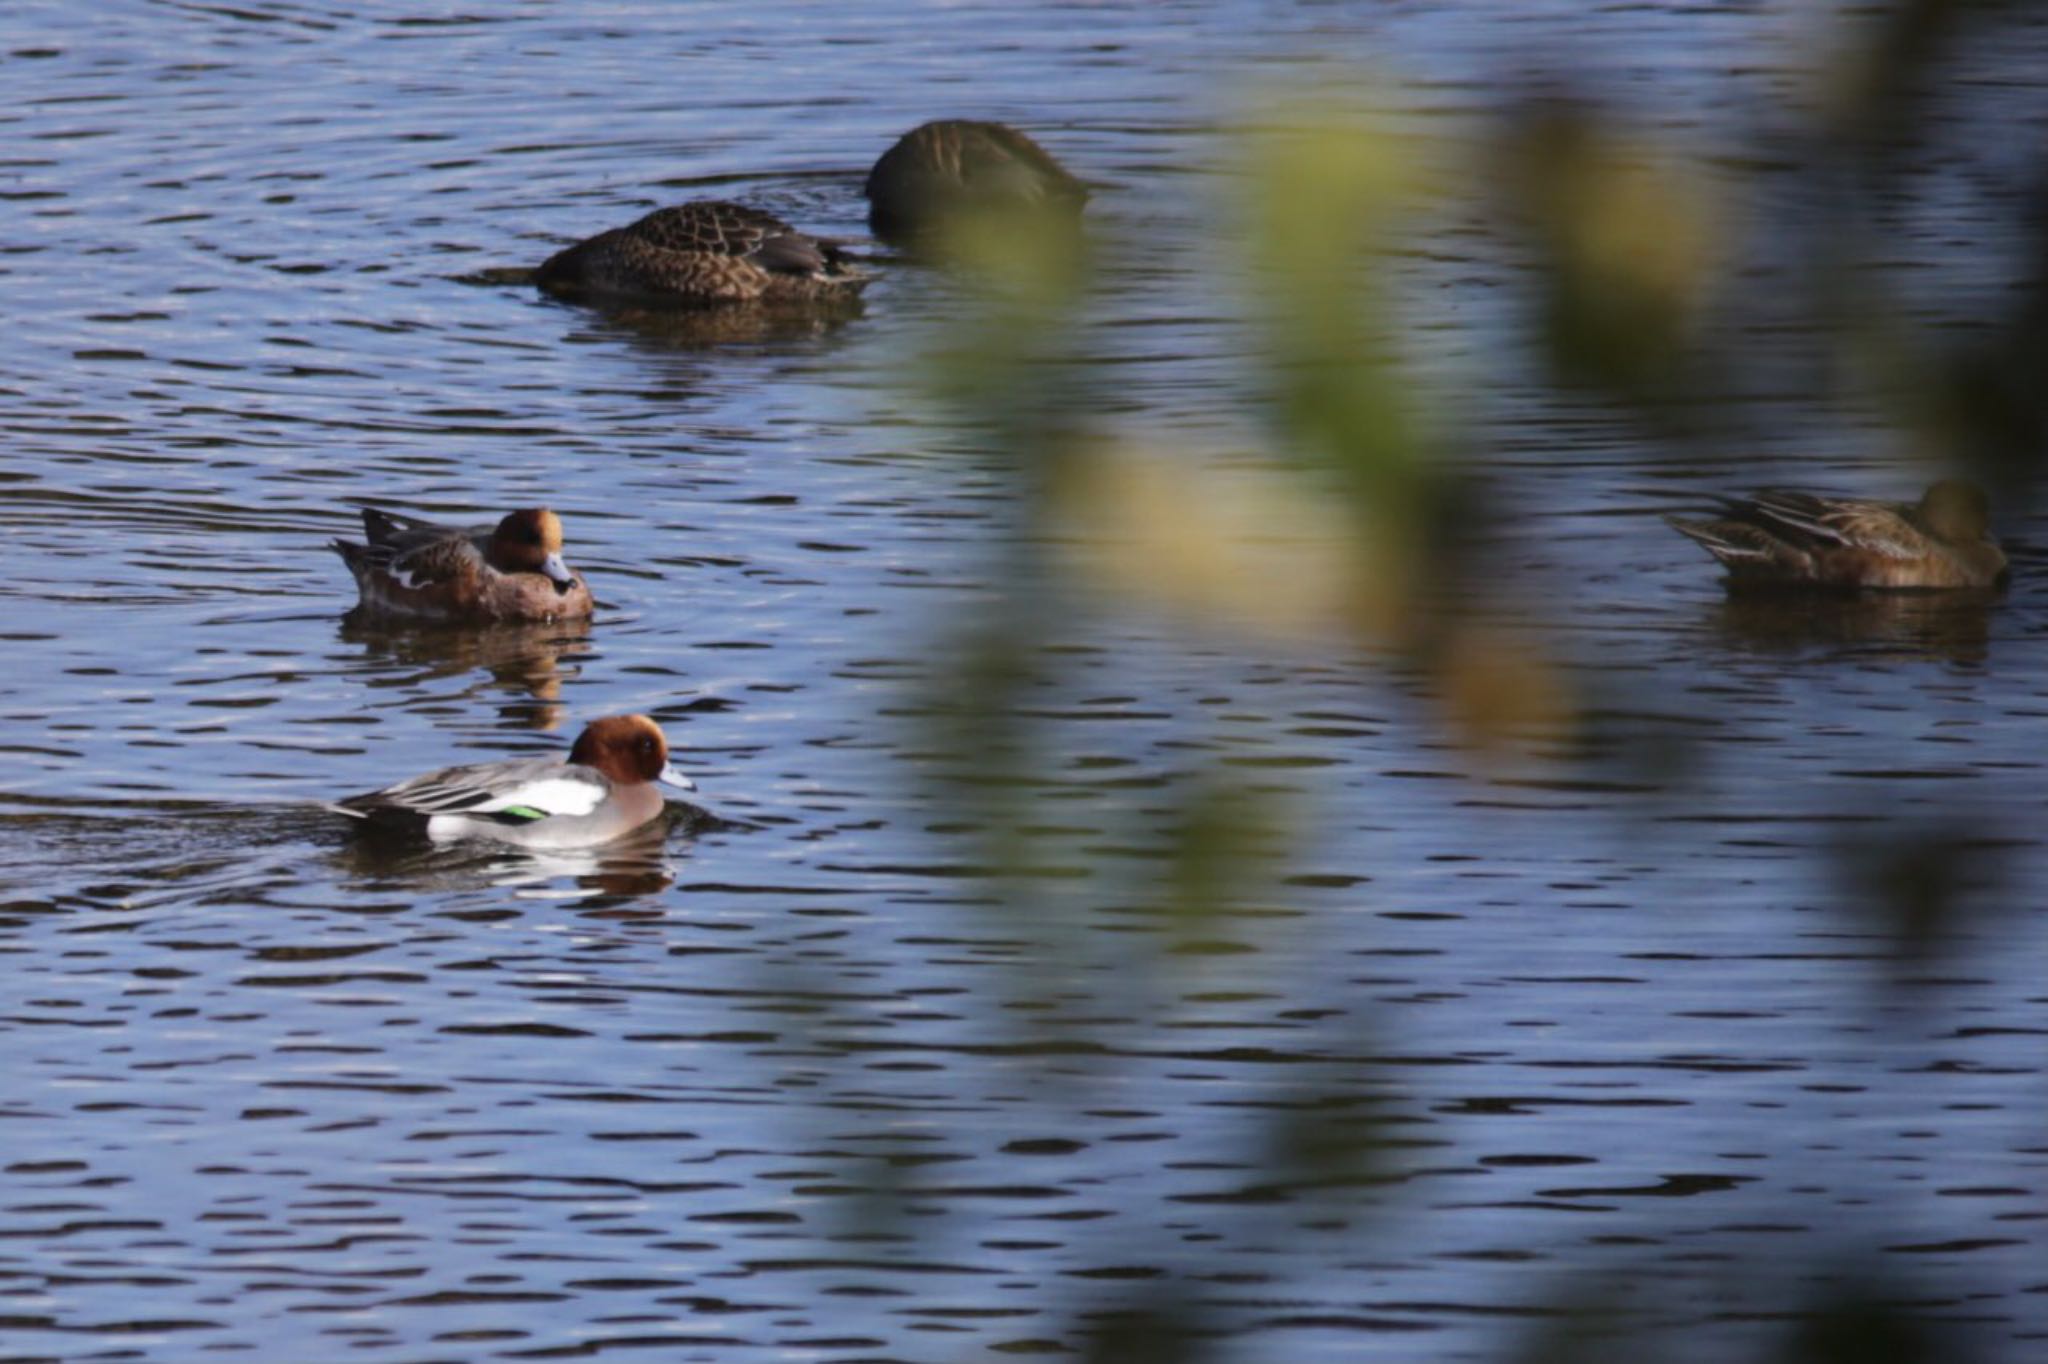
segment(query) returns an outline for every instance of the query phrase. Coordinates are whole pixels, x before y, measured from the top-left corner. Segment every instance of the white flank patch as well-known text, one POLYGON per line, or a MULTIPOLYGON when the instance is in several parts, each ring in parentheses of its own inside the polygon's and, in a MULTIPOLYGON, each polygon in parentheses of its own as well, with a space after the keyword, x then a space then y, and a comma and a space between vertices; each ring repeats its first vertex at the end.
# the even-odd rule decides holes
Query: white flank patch
POLYGON ((430 841, 441 842, 453 841, 474 835, 477 826, 475 822, 466 820, 460 815, 432 815, 426 822, 425 831, 430 841))
POLYGON ((526 806, 543 811, 550 815, 583 815, 594 811, 604 798, 605 789, 597 783, 569 778, 549 778, 527 783, 501 793, 495 799, 474 809, 471 813, 482 814, 517 806, 526 806))

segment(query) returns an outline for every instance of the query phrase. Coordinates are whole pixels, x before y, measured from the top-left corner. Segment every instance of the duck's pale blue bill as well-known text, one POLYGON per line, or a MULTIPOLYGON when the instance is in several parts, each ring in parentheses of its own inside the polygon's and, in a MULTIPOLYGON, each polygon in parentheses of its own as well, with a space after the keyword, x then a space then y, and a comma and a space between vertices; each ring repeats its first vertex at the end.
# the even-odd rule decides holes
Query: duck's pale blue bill
POLYGON ((540 571, 557 585, 558 592, 565 593, 576 585, 576 578, 569 569, 559 553, 551 553, 546 556, 541 565, 540 571))
POLYGON ((685 790, 693 791, 697 789, 695 782, 689 777, 676 769, 672 764, 667 764, 658 776, 657 781, 685 790))

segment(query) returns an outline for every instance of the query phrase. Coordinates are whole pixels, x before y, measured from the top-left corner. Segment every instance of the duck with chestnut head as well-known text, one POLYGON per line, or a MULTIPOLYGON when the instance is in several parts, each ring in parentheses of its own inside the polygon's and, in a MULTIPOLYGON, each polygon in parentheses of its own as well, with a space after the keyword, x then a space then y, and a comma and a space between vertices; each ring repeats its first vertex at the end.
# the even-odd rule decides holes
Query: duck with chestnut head
POLYGON ((447 767, 334 803, 331 808, 380 830, 423 835, 433 842, 476 841, 536 849, 560 849, 596 846, 622 837, 661 816, 667 804, 656 783, 694 791, 694 783, 671 765, 666 737, 652 718, 636 714, 598 718, 584 729, 564 761, 545 757, 447 767))
POLYGON ((457 527, 363 507, 364 543, 338 539, 330 543, 358 581, 361 610, 385 617, 453 622, 530 621, 584 618, 595 610, 591 592, 562 558, 563 532, 559 516, 545 507, 511 511, 494 525, 457 527))

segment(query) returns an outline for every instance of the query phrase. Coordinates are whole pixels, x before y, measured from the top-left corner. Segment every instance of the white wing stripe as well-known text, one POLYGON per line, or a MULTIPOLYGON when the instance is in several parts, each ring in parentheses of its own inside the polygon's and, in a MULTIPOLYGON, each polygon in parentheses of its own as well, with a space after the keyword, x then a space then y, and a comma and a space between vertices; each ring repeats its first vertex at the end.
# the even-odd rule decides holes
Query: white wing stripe
POLYGON ((518 805, 540 810, 550 815, 582 815, 591 813, 601 804, 606 794, 605 786, 600 782, 577 777, 559 776, 524 783, 500 792, 491 800, 474 807, 469 813, 486 814, 518 805))

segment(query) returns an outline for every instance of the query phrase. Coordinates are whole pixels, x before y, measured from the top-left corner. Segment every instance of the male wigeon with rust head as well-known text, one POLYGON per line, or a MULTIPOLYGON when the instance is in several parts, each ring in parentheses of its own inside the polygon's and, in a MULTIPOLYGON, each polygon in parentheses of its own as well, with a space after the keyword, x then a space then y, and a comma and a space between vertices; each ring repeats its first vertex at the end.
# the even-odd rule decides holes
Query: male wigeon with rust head
POLYGON ((336 539, 330 543, 355 576, 360 592, 359 609, 392 617, 453 622, 539 621, 588 617, 595 608, 588 586, 567 565, 562 556, 563 534, 560 518, 546 507, 511 511, 494 526, 453 527, 365 507, 361 513, 367 543, 336 539))
POLYGON ((1768 490, 1749 498, 1725 501, 1716 520, 1696 521, 1666 518, 1672 527, 1700 544, 1727 569, 1730 587, 1815 587, 1841 589, 1985 589, 2004 585, 2008 575, 2008 559, 1990 530, 1988 501, 1982 488, 1950 478, 1931 485, 1916 503, 1896 503, 1768 490))
POLYGON ((474 840, 538 849, 589 847, 622 837, 662 815, 666 804, 656 782, 694 791, 694 783, 670 764, 666 737, 652 718, 636 714, 606 717, 591 722, 578 737, 565 762, 546 757, 448 767, 337 802, 330 808, 384 830, 422 834, 434 842, 474 840))

